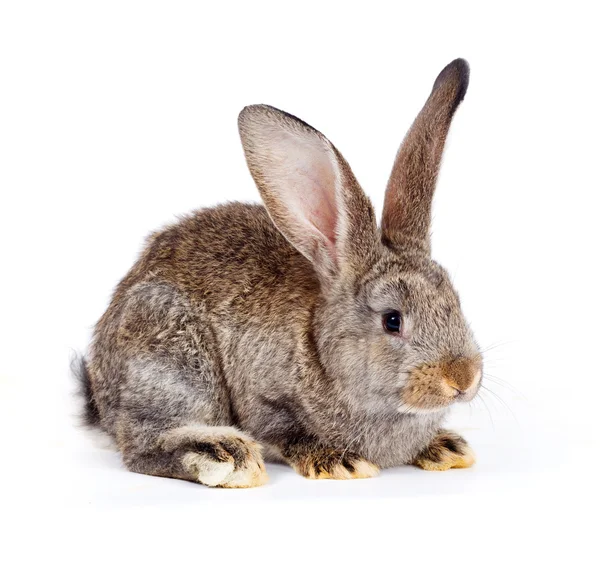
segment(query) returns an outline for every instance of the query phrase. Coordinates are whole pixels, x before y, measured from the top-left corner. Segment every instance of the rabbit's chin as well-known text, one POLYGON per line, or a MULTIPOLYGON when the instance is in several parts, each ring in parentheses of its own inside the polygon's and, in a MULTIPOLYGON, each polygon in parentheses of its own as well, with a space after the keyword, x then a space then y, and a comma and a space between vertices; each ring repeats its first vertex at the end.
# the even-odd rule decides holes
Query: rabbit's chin
POLYGON ((454 395, 451 397, 441 396, 434 396, 432 397, 422 396, 416 399, 415 403, 410 403, 401 399, 400 403, 397 409, 399 413, 407 414, 422 415, 440 413, 449 410, 452 405, 471 402, 478 393, 480 383, 479 382, 467 393, 454 395))

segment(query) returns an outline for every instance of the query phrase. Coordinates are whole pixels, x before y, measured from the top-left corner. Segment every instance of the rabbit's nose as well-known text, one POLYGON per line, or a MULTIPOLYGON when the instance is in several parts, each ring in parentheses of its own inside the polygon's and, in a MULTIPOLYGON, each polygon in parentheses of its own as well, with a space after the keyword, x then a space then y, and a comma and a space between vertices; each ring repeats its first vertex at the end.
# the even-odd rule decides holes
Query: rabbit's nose
POLYGON ((456 397, 466 395, 476 389, 481 379, 481 365, 479 359, 469 359, 461 358, 448 363, 445 368, 444 379, 448 385, 454 392, 456 397))
POLYGON ((479 368, 475 373, 472 379, 470 384, 466 387, 460 387, 453 382, 446 380, 448 384, 455 392, 455 397, 465 396, 473 391, 478 386, 481 379, 481 371, 479 368))

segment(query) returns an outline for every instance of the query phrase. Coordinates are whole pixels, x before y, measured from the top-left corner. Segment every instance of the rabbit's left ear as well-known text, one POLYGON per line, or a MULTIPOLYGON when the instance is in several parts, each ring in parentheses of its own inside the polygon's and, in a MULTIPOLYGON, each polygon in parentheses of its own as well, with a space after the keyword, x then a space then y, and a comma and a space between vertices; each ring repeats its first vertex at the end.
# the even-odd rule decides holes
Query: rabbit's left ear
POLYGON ((436 79, 431 93, 404 140, 398 152, 386 190, 382 222, 382 230, 383 240, 394 247, 415 247, 429 253, 430 243, 429 232, 432 200, 446 138, 454 113, 465 95, 469 81, 469 66, 464 59, 456 59, 444 68, 436 79))
POLYGON ((271 218, 275 225, 297 250, 310 260, 322 281, 330 279, 345 268, 359 268, 374 243, 377 231, 375 215, 371 204, 359 185, 348 164, 330 141, 319 132, 294 116, 265 105, 244 107, 238 121, 240 134, 248 166, 271 218))

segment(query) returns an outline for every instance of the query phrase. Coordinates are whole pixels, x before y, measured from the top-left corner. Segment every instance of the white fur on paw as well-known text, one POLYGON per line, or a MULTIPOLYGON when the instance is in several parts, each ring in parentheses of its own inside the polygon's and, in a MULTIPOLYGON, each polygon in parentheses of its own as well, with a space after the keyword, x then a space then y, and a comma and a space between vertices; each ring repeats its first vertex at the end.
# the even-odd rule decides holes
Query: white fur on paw
POLYGON ((252 462, 245 468, 240 469, 233 472, 222 485, 225 487, 237 488, 256 487, 265 484, 268 480, 267 472, 256 463, 252 462))
POLYGON ((234 472, 234 466, 233 461, 217 461, 204 454, 190 452, 185 454, 182 460, 184 467, 189 471, 196 476, 198 481, 208 486, 218 486, 223 484, 234 472))
POLYGON ((359 460, 353 463, 354 469, 353 478, 369 478, 374 477, 378 475, 380 471, 378 467, 371 463, 365 460, 359 460))
POLYGON ((250 462, 247 467, 235 470, 233 461, 217 461, 208 455, 200 453, 189 452, 184 455, 182 461, 183 465, 190 473, 194 474, 199 482, 205 485, 212 487, 244 488, 262 486, 268 481, 268 477, 264 468, 256 462, 250 462))

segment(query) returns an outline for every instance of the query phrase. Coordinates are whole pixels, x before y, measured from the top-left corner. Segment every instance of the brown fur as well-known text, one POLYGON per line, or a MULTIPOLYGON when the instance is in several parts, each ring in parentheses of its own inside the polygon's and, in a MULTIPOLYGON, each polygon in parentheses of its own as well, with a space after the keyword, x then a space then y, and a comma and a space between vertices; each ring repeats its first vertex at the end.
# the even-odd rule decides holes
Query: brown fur
POLYGON ((387 187, 382 225, 383 236, 392 245, 402 247, 409 241, 429 251, 429 230, 431 215, 431 203, 444 147, 444 143, 455 111, 466 94, 469 78, 469 67, 465 61, 457 60, 442 71, 436 80, 428 100, 413 124, 398 152, 387 187))
POLYGON ((439 362, 423 364, 412 371, 403 390, 402 399, 406 405, 420 410, 425 409, 434 409, 445 406, 450 401, 457 397, 471 392, 471 400, 478 387, 481 370, 481 358, 476 356, 468 358, 445 359, 439 362))
POLYGON ((240 114, 240 131, 248 164, 267 207, 234 203, 196 212, 152 236, 136 264, 118 286, 109 307, 96 326, 87 364, 93 407, 103 429, 115 438, 127 466, 134 471, 198 481, 212 486, 245 487, 262 484, 266 479, 259 442, 270 459, 287 462, 307 477, 353 478, 375 475, 378 468, 413 462, 436 437, 448 405, 468 398, 438 392, 467 388, 476 393, 473 368, 481 358, 446 272, 429 257, 428 235, 429 207, 443 143, 451 117, 466 88, 465 62, 451 62, 438 78, 434 90, 401 149, 386 198, 382 233, 377 228, 373 208, 341 154, 324 136, 297 118, 266 106, 250 106, 240 114), (391 335, 382 329, 382 315, 391 308, 403 312, 403 334, 391 335))

